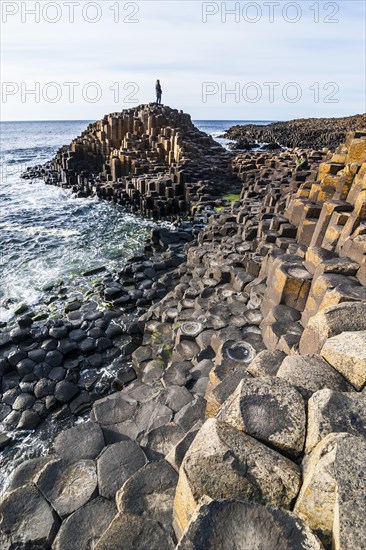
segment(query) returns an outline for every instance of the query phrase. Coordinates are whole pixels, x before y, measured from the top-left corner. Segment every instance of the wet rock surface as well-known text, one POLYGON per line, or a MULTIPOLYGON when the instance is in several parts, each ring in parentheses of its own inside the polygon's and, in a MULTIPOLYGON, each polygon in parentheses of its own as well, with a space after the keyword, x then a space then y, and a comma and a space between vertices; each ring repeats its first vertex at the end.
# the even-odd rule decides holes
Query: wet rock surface
POLYGON ((194 219, 154 229, 150 241, 116 273, 101 273, 86 295, 59 287, 53 319, 47 307, 28 319, 23 311, 4 329, 0 339, 1 415, 0 447, 2 455, 10 460, 18 437, 31 438, 40 433, 53 444, 16 468, 0 502, 0 543, 3 548, 164 548, 259 548, 328 548, 332 538, 340 548, 354 548, 362 540, 364 503, 362 477, 365 436, 365 394, 363 342, 366 316, 365 274, 366 232, 366 132, 358 128, 334 151, 309 149, 309 170, 295 172, 295 150, 246 152, 230 157, 194 129, 186 115, 166 108, 145 107, 110 116, 89 127, 84 136, 91 137, 84 152, 79 139, 61 153, 43 173, 50 183, 75 187, 80 192, 123 203, 157 218, 188 210, 194 219), (111 150, 99 151, 106 134, 120 154, 118 163, 111 150), (233 196, 220 199, 226 183, 233 196), (145 167, 143 151, 153 155, 145 167))

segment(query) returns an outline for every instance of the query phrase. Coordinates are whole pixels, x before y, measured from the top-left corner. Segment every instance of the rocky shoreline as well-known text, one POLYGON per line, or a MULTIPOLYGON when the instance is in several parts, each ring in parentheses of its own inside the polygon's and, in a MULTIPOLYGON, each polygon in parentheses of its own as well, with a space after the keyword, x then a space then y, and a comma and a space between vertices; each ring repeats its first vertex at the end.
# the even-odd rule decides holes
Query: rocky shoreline
POLYGON ((319 149, 326 147, 334 149, 345 140, 347 131, 356 130, 366 127, 366 113, 354 116, 338 118, 320 118, 298 119, 282 122, 276 122, 264 125, 256 125, 250 124, 234 126, 224 133, 224 138, 236 141, 232 149, 239 150, 249 150, 255 147, 258 147, 258 143, 271 144, 272 148, 286 147, 290 148, 319 149))
MULTIPOLYGON (((157 227, 143 250, 134 256, 118 274, 101 276, 86 299, 66 302, 60 319, 33 319, 25 313, 17 315, 18 328, 5 327, 1 336, 2 420, 9 429, 35 428, 50 414, 89 417, 57 435, 48 455, 26 461, 15 469, 0 504, 0 541, 2 549, 43 548, 62 549, 165 548, 194 549, 213 548, 366 549, 364 473, 366 462, 366 129, 350 133, 336 151, 308 149, 310 169, 301 173, 294 170, 295 151, 251 152, 229 155, 191 128, 186 114, 178 119, 190 128, 178 146, 190 148, 190 160, 185 159, 183 182, 177 183, 181 160, 163 140, 164 162, 154 176, 155 154, 142 186, 142 175, 107 175, 111 151, 106 149, 100 172, 74 176, 86 166, 62 168, 64 160, 76 161, 66 150, 47 166, 28 173, 28 177, 42 175, 57 185, 75 186, 81 193, 92 192, 159 218, 176 216, 175 207, 195 218, 170 228, 157 227), (111 385, 96 391, 100 368, 115 362, 111 385), (171 183, 158 186, 169 170, 171 183), (206 162, 202 157, 205 144, 209 145, 206 162)), ((119 120, 133 118, 134 138, 128 137, 137 149, 154 128, 148 116, 156 116, 156 107, 144 106, 115 117, 119 120)), ((90 140, 85 137, 76 139, 78 162, 90 162, 90 140)), ((163 108, 169 129, 176 124, 176 111, 163 108)), ((2 448, 11 448, 12 442, 5 434, 1 441, 2 448)), ((150 142, 152 151, 161 140, 150 142)))

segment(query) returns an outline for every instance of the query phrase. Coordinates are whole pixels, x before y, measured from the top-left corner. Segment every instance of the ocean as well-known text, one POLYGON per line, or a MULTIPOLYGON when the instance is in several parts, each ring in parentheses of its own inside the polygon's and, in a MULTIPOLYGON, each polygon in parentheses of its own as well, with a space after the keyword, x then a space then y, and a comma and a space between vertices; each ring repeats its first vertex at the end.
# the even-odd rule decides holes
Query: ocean
MULTIPOLYGON (((102 266, 112 269, 121 264, 145 239, 153 225, 151 221, 127 213, 121 208, 94 198, 75 198, 70 191, 47 185, 41 180, 32 181, 20 179, 20 175, 27 167, 43 163, 51 159, 61 145, 69 144, 88 125, 89 121, 37 121, 33 122, 0 122, 0 165, 1 175, 0 198, 0 229, 1 233, 0 250, 1 281, 0 292, 0 320, 6 322, 14 315, 14 311, 21 304, 34 305, 42 299, 44 287, 55 282, 83 282, 82 272, 102 266)), ((225 147, 229 141, 220 137, 230 126, 251 121, 196 120, 195 125, 212 136, 225 147)), ((254 121, 259 124, 264 121, 254 121)))

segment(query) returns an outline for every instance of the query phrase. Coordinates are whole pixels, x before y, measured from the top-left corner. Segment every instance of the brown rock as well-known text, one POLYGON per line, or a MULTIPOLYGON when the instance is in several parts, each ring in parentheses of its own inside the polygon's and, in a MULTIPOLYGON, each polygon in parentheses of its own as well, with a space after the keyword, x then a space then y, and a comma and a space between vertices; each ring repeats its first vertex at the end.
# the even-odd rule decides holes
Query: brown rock
POLYGON ((300 354, 319 354, 326 340, 343 332, 366 330, 366 302, 347 302, 334 306, 332 306, 320 312, 310 319, 302 335, 300 342, 300 354))
POLYGON ((285 508, 289 507, 300 487, 300 473, 298 467, 288 459, 247 435, 240 432, 231 426, 214 419, 210 419, 205 422, 192 444, 183 461, 179 474, 179 479, 174 504, 174 520, 173 525, 178 538, 187 526, 202 496, 207 495, 212 498, 240 498, 261 503, 271 503, 285 508))
POLYGON ((353 331, 349 332, 343 332, 336 336, 329 338, 325 343, 321 351, 322 357, 349 381, 357 390, 361 390, 366 384, 366 331, 353 331))
POLYGON ((293 455, 297 455, 302 451, 304 444, 306 419, 304 402, 299 392, 287 382, 272 377, 253 379, 245 379, 241 381, 236 390, 224 403, 217 416, 218 420, 225 422, 280 451, 293 455))

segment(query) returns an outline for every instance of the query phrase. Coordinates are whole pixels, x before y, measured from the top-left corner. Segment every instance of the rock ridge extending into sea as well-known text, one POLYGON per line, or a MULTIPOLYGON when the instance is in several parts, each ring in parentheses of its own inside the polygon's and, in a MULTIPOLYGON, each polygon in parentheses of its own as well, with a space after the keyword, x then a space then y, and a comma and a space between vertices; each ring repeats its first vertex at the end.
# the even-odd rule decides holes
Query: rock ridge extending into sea
POLYGON ((295 147, 320 149, 324 147, 335 148, 345 140, 347 131, 356 130, 366 127, 366 114, 361 114, 352 116, 339 118, 316 118, 298 119, 261 125, 253 124, 237 125, 232 127, 224 133, 224 137, 235 141, 233 149, 250 149, 259 143, 276 144, 284 147, 295 148, 295 147))
MULTIPOLYGON (((365 549, 366 385, 366 129, 359 127, 334 149, 308 149, 309 170, 295 171, 295 149, 277 152, 249 152, 233 155, 225 173, 204 184, 216 190, 212 197, 199 193, 185 201, 183 212, 196 213, 195 219, 170 228, 157 228, 142 253, 133 257, 115 278, 106 276, 92 292, 89 302, 66 305, 63 319, 38 321, 18 315, 19 328, 4 332, 1 342, 2 415, 16 429, 28 414, 42 416, 36 409, 50 403, 76 416, 91 407, 90 419, 58 433, 48 455, 27 461, 15 469, 0 503, 0 547, 9 550, 32 548, 73 549, 226 549, 365 549), (81 378, 99 353, 100 364, 93 367, 95 375, 106 360, 121 361, 110 392, 101 397, 81 378), (36 356, 40 348, 47 353, 58 351, 58 365, 49 365, 49 358, 36 356), (100 297, 110 305, 104 313, 97 308, 100 297), (240 193, 222 197, 224 191, 233 191, 240 181, 240 193), (35 336, 34 329, 47 331, 47 336, 35 336), (87 405, 78 409, 78 402, 90 398, 87 405), (223 177, 221 197, 218 180, 223 177)), ((217 147, 218 165, 223 166, 228 156, 217 147)), ((210 144, 208 156, 214 166, 215 153, 210 144)), ((143 213, 145 195, 140 192, 139 207, 143 213)))

